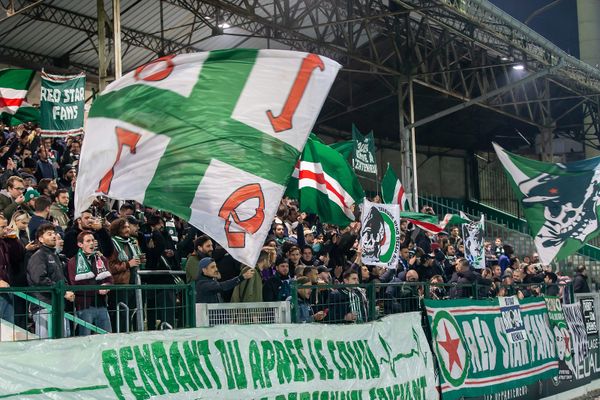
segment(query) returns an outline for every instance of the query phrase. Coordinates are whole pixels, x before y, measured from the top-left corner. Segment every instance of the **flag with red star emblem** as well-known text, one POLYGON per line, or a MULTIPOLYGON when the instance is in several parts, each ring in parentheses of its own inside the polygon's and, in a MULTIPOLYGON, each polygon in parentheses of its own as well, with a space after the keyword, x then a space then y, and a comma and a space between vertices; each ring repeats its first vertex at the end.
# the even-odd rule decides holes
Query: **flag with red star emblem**
POLYGON ((495 298, 493 302, 468 299, 464 300, 426 300, 425 304, 431 329, 433 349, 438 361, 442 399, 449 400, 471 397, 490 396, 503 390, 508 390, 556 376, 558 371, 558 362, 554 348, 555 335, 551 331, 547 321, 548 315, 545 301, 537 299, 522 299, 519 305, 524 331, 523 344, 513 342, 507 332, 500 302, 495 298))

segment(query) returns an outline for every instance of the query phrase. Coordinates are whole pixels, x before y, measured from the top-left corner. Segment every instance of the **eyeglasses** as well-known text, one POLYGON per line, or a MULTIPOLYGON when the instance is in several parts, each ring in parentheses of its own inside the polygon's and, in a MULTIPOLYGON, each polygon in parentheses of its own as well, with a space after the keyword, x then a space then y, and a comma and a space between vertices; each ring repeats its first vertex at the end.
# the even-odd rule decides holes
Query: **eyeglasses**
POLYGON ((25 188, 23 187, 13 187, 13 189, 23 192, 25 191, 25 188))

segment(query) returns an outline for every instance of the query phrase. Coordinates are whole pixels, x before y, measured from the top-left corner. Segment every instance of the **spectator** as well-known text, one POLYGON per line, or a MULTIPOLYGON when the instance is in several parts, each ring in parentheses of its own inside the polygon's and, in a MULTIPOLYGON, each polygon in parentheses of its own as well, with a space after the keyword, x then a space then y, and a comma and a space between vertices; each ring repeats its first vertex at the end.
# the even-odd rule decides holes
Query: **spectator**
POLYGON ((300 261, 301 264, 307 266, 312 266, 314 265, 314 261, 313 250, 311 246, 307 244, 302 247, 302 253, 300 261))
MULTIPOLYGON (((19 239, 23 246, 28 246, 29 244, 34 242, 29 234, 28 225, 30 218, 28 214, 25 211, 19 210, 13 214, 10 223, 8 227, 8 234, 14 236, 19 239)), ((32 248, 27 250, 34 250, 32 248)))
POLYGON ((576 270, 576 273, 573 280, 573 289, 574 293, 589 293, 590 289, 588 283, 587 270, 584 265, 579 265, 576 270))
POLYGON ((457 246, 463 242, 463 240, 460 236, 460 232, 459 228, 455 226, 451 229, 450 233, 449 242, 452 246, 457 246))
POLYGON ((324 311, 320 311, 316 313, 313 311, 310 299, 311 299, 312 290, 309 286, 313 285, 307 276, 297 278, 297 283, 298 287, 297 292, 298 296, 297 313, 297 322, 304 323, 309 323, 317 321, 321 321, 326 317, 327 313, 324 311))
POLYGON ((50 207, 49 212, 54 221, 58 223, 58 224, 64 232, 68 226, 70 221, 69 212, 69 204, 70 198, 69 191, 65 189, 60 189, 56 191, 56 200, 50 207))
POLYGON ((444 278, 440 275, 435 275, 429 281, 430 285, 429 287, 431 299, 438 300, 443 300, 448 298, 448 295, 446 289, 443 285, 444 285, 444 278))
MULTIPOLYGON (((113 283, 113 279, 111 274, 108 269, 108 260, 95 250, 95 240, 92 232, 88 231, 84 231, 79 234, 77 239, 79 248, 77 255, 69 260, 67 268, 68 272, 69 281, 71 285, 109 285, 113 283)), ((86 291, 78 292, 75 303, 77 307, 77 316, 83 320, 95 326, 108 332, 112 332, 112 327, 107 308, 107 300, 106 296, 109 290, 105 289, 86 291)), ((90 334, 90 329, 79 324, 78 336, 86 336, 90 334)))
MULTIPOLYGON (((52 224, 47 223, 39 226, 36 231, 36 238, 40 242, 41 246, 30 258, 27 265, 27 279, 30 286, 52 286, 61 281, 66 282, 63 272, 64 267, 58 255, 55 250, 57 239, 55 228, 52 224)), ((35 334, 42 338, 48 338, 48 312, 43 308, 36 304, 30 303, 30 309, 32 313, 35 327, 35 334)), ((38 292, 33 295, 43 303, 50 305, 53 302, 51 296, 46 292, 38 292)), ((71 291, 66 291, 64 296, 66 300, 73 302, 75 299, 75 294, 71 291)), ((65 318, 63 334, 66 337, 70 335, 70 328, 65 318)))
POLYGON ((31 218, 28 224, 29 236, 32 237, 36 237, 36 232, 39 226, 45 223, 49 223, 48 218, 52 201, 47 196, 41 196, 35 199, 34 214, 31 218))
POLYGON ((505 254, 505 248, 503 244, 502 240, 500 237, 496 237, 494 244, 494 249, 493 251, 495 255, 497 260, 499 260, 502 255, 505 254))
POLYGON ((19 209, 26 212, 30 217, 34 215, 35 205, 35 200, 40 197, 40 193, 35 189, 28 187, 24 194, 25 201, 19 206, 19 209))
POLYGON ((388 286, 385 293, 386 299, 384 305, 385 314, 418 311, 420 306, 419 289, 416 284, 419 280, 419 274, 414 270, 410 270, 405 273, 404 283, 401 276, 396 277, 392 282, 394 285, 388 286))
MULTIPOLYGON (((121 285, 135 284, 135 274, 141 262, 140 254, 141 252, 135 241, 130 236, 131 233, 128 221, 124 218, 118 218, 111 223, 110 228, 114 250, 108 258, 108 267, 112 275, 114 284, 121 285)), ((117 305, 123 303, 127 305, 131 311, 135 308, 135 299, 132 292, 124 288, 110 291, 108 295, 108 302, 112 326, 119 332, 124 331, 128 325, 125 311, 117 312, 117 305)), ((77 236, 80 237, 81 233, 77 236)))
POLYGON ((77 241, 77 236, 84 230, 93 232, 94 236, 98 243, 98 249, 103 255, 109 259, 112 254, 113 246, 109 232, 103 225, 103 218, 95 217, 91 209, 89 209, 82 212, 81 216, 75 220, 73 226, 65 232, 65 242, 64 253, 67 258, 74 257, 78 250, 77 241))
POLYGON ((289 265, 286 259, 280 257, 276 260, 275 275, 266 281, 263 286, 263 301, 284 301, 291 295, 291 290, 289 272, 289 265))
MULTIPOLYGON (((511 245, 504 245, 503 248, 502 252, 500 253, 496 250, 496 254, 501 254, 498 257, 498 262, 501 268, 502 272, 504 272, 510 265, 511 267, 511 256, 513 255, 514 251, 511 245)), ((496 243, 501 239, 497 238, 496 243)))
POLYGON ((17 176, 13 176, 8 179, 7 183, 6 190, 0 191, 0 211, 3 213, 7 220, 10 220, 17 207, 22 204, 25 200, 24 194, 25 190, 23 179, 17 176))
POLYGON ((545 272, 544 275, 545 291, 545 295, 548 296, 559 296, 558 278, 557 274, 556 274, 552 272, 545 272))
POLYGON ((186 265, 186 282, 189 283, 195 281, 198 277, 199 272, 199 268, 198 264, 201 259, 209 257, 212 257, 213 249, 213 244, 212 240, 209 236, 205 235, 200 235, 194 242, 194 252, 187 258, 186 265))
MULTIPOLYGON (((264 247, 261 251, 256 266, 258 272, 253 274, 252 277, 242 282, 234 288, 231 298, 231 303, 244 302, 263 302, 263 284, 260 272, 265 269, 270 267, 275 262, 276 252, 275 248, 264 247)), ((248 266, 244 266, 241 271, 242 275, 247 272, 250 267, 248 266)))
POLYGON ((57 179, 58 177, 56 166, 54 164, 50 159, 47 150, 44 146, 40 146, 37 153, 38 155, 38 160, 36 164, 36 169, 34 175, 38 181, 45 178, 52 179, 57 179))
POLYGON ((251 268, 247 270, 241 275, 233 278, 224 282, 217 282, 221 277, 214 259, 208 257, 200 260, 199 265, 200 272, 197 280, 196 281, 196 303, 219 303, 223 302, 222 297, 222 293, 233 288, 243 282, 244 280, 249 279, 254 275, 255 270, 251 268))
POLYGON ((46 196, 51 199, 53 199, 56 195, 57 189, 58 191, 58 186, 55 180, 46 178, 44 178, 38 182, 37 190, 41 195, 46 196))
MULTIPOLYGON (((330 295, 330 302, 332 309, 331 322, 356 323, 362 323, 367 322, 368 318, 366 297, 362 291, 354 287, 345 287, 339 289, 330 295)), ((346 285, 357 285, 359 281, 358 273, 353 270, 348 270, 343 275, 343 283, 346 285)))

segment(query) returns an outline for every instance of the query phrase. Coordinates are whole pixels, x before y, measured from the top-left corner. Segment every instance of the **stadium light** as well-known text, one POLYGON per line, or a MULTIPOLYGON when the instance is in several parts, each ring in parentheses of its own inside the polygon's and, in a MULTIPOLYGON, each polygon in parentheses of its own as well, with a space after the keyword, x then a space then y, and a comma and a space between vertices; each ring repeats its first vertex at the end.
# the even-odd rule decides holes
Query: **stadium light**
POLYGON ((514 70, 521 71, 525 69, 525 66, 522 64, 516 64, 512 67, 514 70))
POLYGON ((226 22, 223 23, 218 25, 219 28, 225 29, 230 28, 230 24, 229 24, 226 22))

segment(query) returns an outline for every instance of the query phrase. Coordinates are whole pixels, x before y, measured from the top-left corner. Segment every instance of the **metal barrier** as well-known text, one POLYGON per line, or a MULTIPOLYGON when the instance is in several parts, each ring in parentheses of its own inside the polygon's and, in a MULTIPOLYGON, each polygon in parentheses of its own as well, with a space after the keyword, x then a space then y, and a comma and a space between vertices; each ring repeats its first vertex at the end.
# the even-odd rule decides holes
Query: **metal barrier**
POLYGON ((460 284, 416 282, 371 283, 354 285, 328 284, 298 286, 294 280, 292 284, 291 309, 292 322, 355 323, 362 323, 376 320, 388 314, 416 311, 423 311, 423 298, 443 300, 448 299, 469 298, 477 300, 483 300, 498 297, 498 293, 507 296, 514 295, 528 297, 539 297, 547 293, 551 287, 555 287, 554 292, 558 292, 565 303, 570 303, 574 298, 572 290, 572 284, 554 284, 536 283, 505 285, 460 284), (298 296, 301 289, 311 289, 310 297, 304 299, 298 296))
POLYGON ((287 323, 291 322, 290 303, 286 301, 281 302, 260 302, 238 303, 215 303, 213 304, 201 303, 196 304, 196 322, 198 327, 206 327, 229 324, 266 324, 287 323))
POLYGON ((27 340, 102 333, 140 331, 158 329, 170 329, 195 327, 195 286, 190 284, 167 285, 163 284, 66 286, 62 281, 53 286, 16 288, 18 287, 0 288, 1 299, 14 306, 14 313, 0 314, 0 341, 27 340), (75 302, 66 301, 64 295, 69 291, 74 292, 75 302), (34 297, 43 294, 44 301, 34 297), (132 317, 136 318, 136 324, 132 324, 132 317), (108 291, 106 296, 103 291, 108 291))

